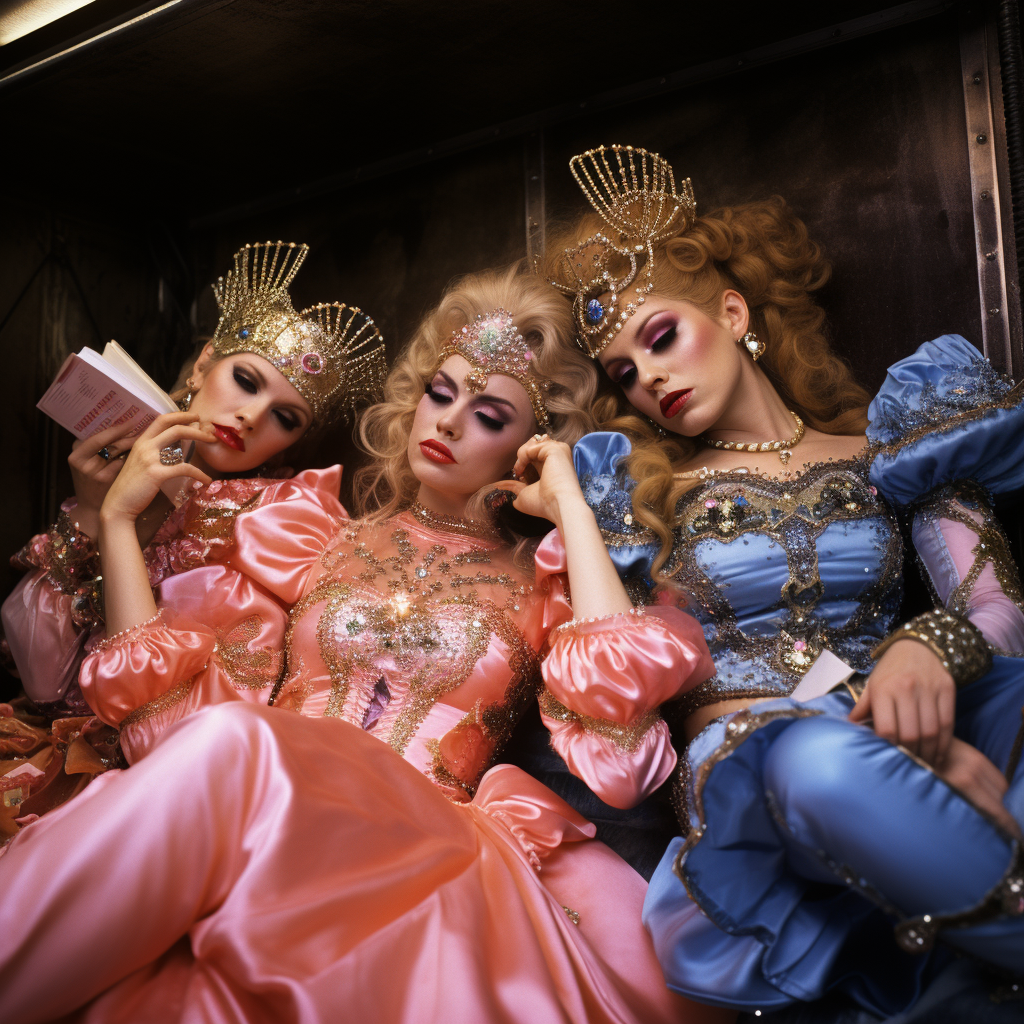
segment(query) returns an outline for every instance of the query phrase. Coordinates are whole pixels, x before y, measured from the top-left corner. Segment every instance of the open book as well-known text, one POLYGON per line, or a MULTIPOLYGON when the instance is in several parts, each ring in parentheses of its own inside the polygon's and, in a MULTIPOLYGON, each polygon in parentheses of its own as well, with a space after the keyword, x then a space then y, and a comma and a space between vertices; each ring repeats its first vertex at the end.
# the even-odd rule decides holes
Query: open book
POLYGON ((37 404, 38 408, 81 439, 114 425, 131 425, 125 437, 133 437, 142 432, 157 415, 177 411, 177 406, 170 398, 114 340, 105 345, 102 355, 87 347, 67 358, 54 381, 37 404))
MULTIPOLYGON (((123 425, 129 428, 117 445, 121 450, 125 447, 124 440, 136 437, 159 415, 178 411, 178 406, 123 349, 117 342, 112 340, 104 348, 102 355, 87 347, 67 358, 54 381, 37 404, 38 408, 81 440, 109 427, 123 425)), ((182 476, 164 482, 160 489, 176 507, 183 502, 193 478, 182 476)))

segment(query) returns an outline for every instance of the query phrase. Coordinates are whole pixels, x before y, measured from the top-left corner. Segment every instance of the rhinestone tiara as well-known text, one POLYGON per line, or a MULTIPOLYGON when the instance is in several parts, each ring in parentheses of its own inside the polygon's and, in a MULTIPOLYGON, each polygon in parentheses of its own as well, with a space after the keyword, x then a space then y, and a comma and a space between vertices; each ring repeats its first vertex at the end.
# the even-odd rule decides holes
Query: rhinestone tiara
POLYGON ((501 307, 478 316, 470 324, 454 331, 442 350, 438 362, 438 367, 452 355, 461 355, 475 368, 465 376, 464 384, 471 393, 480 393, 486 388, 488 376, 493 373, 509 376, 519 382, 527 392, 539 424, 546 429, 550 429, 550 419, 542 397, 543 384, 532 371, 531 363, 533 355, 514 322, 511 314, 501 307))
POLYGON ((606 224, 610 233, 598 232, 578 245, 567 248, 558 259, 559 276, 570 283, 551 282, 557 289, 573 297, 578 344, 594 359, 612 340, 653 289, 654 245, 686 228, 696 215, 696 203, 689 177, 681 181, 677 190, 672 166, 659 155, 638 147, 614 145, 597 147, 570 159, 570 171, 590 204, 606 224), (621 295, 632 284, 636 297, 620 308, 621 295), (610 268, 614 261, 625 261, 626 266, 617 277, 610 268))
POLYGON ((263 357, 276 367, 309 404, 318 423, 327 422, 339 414, 352 412, 359 402, 380 400, 386 372, 383 340, 372 319, 358 308, 341 303, 321 303, 296 313, 288 289, 308 253, 308 245, 268 241, 245 246, 233 256, 233 268, 213 286, 221 316, 211 344, 219 357, 248 351, 263 357))

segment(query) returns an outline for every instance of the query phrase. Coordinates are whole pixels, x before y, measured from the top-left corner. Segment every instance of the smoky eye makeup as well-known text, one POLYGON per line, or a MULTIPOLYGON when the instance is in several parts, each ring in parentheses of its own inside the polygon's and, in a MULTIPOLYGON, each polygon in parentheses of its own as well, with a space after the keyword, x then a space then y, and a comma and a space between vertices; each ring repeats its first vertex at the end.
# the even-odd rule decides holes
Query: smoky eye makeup
POLYGON ((425 386, 425 392, 433 401, 444 403, 448 403, 454 400, 455 395, 453 386, 445 377, 438 375, 433 380, 428 382, 425 386))

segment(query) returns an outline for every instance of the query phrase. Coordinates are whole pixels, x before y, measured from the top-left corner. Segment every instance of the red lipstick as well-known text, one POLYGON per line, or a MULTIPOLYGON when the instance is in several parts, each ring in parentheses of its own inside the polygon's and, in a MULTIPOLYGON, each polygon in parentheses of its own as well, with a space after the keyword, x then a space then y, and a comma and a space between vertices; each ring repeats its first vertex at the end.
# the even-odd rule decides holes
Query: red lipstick
POLYGON ((673 417, 678 414, 689 399, 692 394, 692 389, 685 389, 672 392, 661 399, 660 406, 663 416, 668 419, 673 417))
POLYGON ((232 427, 213 424, 214 433, 221 442, 233 449, 242 452, 246 451, 244 442, 240 435, 232 427))
POLYGON ((457 461, 449 449, 442 443, 436 440, 431 439, 418 443, 421 450, 426 457, 442 464, 455 464, 457 461))

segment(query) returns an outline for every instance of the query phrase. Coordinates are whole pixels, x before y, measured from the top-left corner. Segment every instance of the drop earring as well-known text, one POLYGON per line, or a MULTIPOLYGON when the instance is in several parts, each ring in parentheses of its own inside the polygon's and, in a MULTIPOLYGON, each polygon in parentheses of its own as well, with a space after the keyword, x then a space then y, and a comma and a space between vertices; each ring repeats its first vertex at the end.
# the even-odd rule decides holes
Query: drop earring
POLYGON ((178 404, 181 411, 186 412, 189 410, 193 397, 197 389, 194 378, 189 377, 186 382, 186 386, 188 390, 187 394, 180 400, 178 404))
POLYGON ((749 331, 741 338, 736 339, 738 344, 743 345, 750 354, 754 362, 757 362, 759 358, 763 355, 766 349, 765 344, 754 331, 749 331))

